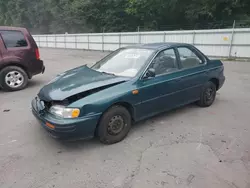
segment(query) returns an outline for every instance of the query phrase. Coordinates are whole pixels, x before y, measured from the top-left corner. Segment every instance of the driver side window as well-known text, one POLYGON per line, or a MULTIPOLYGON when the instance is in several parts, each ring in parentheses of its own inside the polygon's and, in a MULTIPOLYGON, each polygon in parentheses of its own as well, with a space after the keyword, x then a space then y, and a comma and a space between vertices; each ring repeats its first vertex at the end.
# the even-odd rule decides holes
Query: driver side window
POLYGON ((159 53, 155 58, 149 68, 153 68, 155 70, 155 74, 156 76, 165 74, 177 71, 178 69, 176 57, 174 49, 168 49, 159 53))

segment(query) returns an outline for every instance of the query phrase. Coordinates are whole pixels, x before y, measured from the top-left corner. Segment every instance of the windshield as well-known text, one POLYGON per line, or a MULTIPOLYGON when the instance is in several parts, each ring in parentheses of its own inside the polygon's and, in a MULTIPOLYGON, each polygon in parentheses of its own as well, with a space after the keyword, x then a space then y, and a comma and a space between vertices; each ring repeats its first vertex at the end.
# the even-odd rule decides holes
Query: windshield
POLYGON ((116 75, 118 76, 133 77, 138 73, 145 64, 154 51, 149 49, 142 49, 131 48, 127 49, 121 49, 113 53, 97 63, 91 68, 99 72, 103 72, 116 75))

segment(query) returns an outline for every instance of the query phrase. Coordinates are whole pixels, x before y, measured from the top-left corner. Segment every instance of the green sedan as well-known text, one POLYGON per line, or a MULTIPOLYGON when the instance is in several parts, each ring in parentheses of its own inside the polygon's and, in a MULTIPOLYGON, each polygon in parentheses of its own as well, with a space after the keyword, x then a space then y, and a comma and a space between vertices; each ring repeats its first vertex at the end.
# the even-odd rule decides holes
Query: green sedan
POLYGON ((34 115, 45 129, 55 138, 68 139, 84 139, 98 137, 102 143, 109 144, 114 144, 124 139, 127 135, 133 123, 153 116, 163 112, 195 102, 202 107, 208 107, 213 104, 217 92, 225 82, 224 67, 220 60, 211 60, 193 46, 188 44, 166 43, 156 43, 154 44, 146 44, 129 47, 121 48, 113 52, 98 62, 90 68, 84 65, 65 72, 59 75, 47 85, 42 88, 38 94, 32 101, 32 111, 34 115))

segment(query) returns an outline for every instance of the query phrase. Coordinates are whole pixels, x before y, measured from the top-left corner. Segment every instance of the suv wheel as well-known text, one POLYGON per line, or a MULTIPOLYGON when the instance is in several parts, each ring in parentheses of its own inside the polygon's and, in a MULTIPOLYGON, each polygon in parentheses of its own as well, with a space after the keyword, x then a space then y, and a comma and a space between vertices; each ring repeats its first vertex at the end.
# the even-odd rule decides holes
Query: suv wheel
POLYGON ((8 66, 10 67, 6 67, 0 71, 0 86, 4 89, 2 90, 11 91, 15 91, 24 89, 27 85, 28 81, 28 77, 26 73, 22 68, 15 66, 8 66))

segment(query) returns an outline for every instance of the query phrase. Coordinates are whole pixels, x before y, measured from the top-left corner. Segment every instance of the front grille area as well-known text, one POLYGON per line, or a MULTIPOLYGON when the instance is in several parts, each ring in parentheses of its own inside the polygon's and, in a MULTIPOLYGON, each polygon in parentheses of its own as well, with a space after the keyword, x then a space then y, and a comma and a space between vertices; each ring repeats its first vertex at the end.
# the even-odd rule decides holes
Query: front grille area
POLYGON ((51 107, 51 106, 55 105, 59 105, 66 106, 68 105, 67 101, 43 101, 45 106, 45 108, 48 112, 49 110, 51 107))
POLYGON ((44 101, 46 111, 47 110, 48 111, 53 104, 53 102, 50 102, 44 101))

